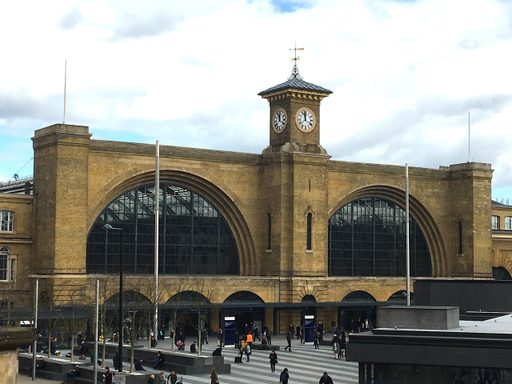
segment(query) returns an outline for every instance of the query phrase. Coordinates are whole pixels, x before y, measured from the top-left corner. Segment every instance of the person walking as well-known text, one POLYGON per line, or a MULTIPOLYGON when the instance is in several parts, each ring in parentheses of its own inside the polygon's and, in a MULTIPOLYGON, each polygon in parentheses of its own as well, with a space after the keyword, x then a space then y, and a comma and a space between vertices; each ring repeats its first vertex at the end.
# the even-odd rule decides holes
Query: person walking
POLYGON ((332 379, 327 373, 328 372, 324 372, 319 381, 319 384, 333 384, 333 380, 332 379))
POLYGON ((280 375, 280 384, 288 384, 289 377, 288 370, 287 368, 284 368, 280 375))
POLYGON ((63 382, 65 383, 69 383, 71 382, 71 378, 76 377, 78 377, 80 374, 79 367, 76 363, 71 369, 64 374, 63 382))
POLYGON ((167 383, 170 384, 176 384, 178 380, 177 375, 175 371, 173 371, 168 375, 167 379, 167 383))
POLYGON ((319 334, 317 330, 315 328, 314 333, 314 347, 315 349, 319 349, 319 334))
POLYGON ((211 374, 210 376, 211 380, 211 384, 219 384, 218 376, 215 368, 211 368, 211 374))
POLYGON ((222 327, 221 329, 220 327, 217 333, 217 337, 219 345, 221 348, 224 346, 224 335, 222 327))
POLYGON ((269 360, 271 369, 271 372, 275 372, 275 366, 278 362, 277 352, 276 354, 275 349, 276 348, 273 348, 269 356, 269 360))
POLYGON ((291 353, 291 346, 292 332, 290 331, 289 330, 286 337, 287 345, 284 349, 286 352, 287 348, 291 353))
POLYGON ((105 372, 103 375, 103 383, 108 384, 112 384, 113 377, 111 372, 108 366, 105 368, 105 372))
POLYGON ((246 356, 246 361, 249 362, 250 360, 250 356, 252 352, 252 349, 250 344, 248 343, 246 343, 244 352, 246 356))

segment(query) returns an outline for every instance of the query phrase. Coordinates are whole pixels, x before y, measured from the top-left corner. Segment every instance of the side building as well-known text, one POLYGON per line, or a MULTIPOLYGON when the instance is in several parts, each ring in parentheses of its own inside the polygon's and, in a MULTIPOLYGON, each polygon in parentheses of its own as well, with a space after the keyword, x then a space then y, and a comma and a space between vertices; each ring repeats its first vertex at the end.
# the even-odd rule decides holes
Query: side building
MULTIPOLYGON (((35 279, 39 281, 41 299, 48 308, 92 303, 96 279, 102 280, 101 302, 116 302, 120 257, 124 265, 126 305, 160 305, 160 326, 167 327, 173 320, 172 307, 200 302, 208 312, 206 327, 213 331, 222 326, 224 317, 235 315, 239 327, 250 322, 280 333, 309 313, 329 327, 334 323, 347 327, 362 319, 372 321, 375 305, 403 297, 405 269, 405 169, 401 166, 334 161, 320 142, 320 103, 332 91, 303 80, 295 67, 289 79, 258 94, 269 102, 269 145, 258 154, 166 146, 159 147, 160 170, 158 192, 155 183, 155 145, 94 140, 88 126, 57 124, 36 130, 33 138, 34 158, 33 195, 0 194, 1 302, 31 308, 31 295, 18 301, 15 294, 33 292, 35 279), (158 288, 155 292, 155 202, 159 201, 158 288)), ((449 277, 493 278, 493 268, 502 267, 511 273, 512 267, 493 251, 495 237, 491 235, 491 165, 471 162, 432 169, 409 167, 411 266, 413 279, 449 277)))

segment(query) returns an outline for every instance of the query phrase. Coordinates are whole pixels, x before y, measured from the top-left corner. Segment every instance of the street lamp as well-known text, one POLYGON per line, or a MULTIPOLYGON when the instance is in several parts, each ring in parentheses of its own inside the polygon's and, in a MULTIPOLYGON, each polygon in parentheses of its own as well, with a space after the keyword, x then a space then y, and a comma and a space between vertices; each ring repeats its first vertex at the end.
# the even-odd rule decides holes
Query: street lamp
POLYGON ((119 310, 118 319, 118 371, 122 373, 122 362, 123 334, 123 283, 123 235, 122 228, 113 227, 109 224, 104 224, 103 228, 106 232, 106 241, 108 241, 108 231, 113 230, 120 231, 120 245, 119 268, 119 301, 118 312, 119 310))

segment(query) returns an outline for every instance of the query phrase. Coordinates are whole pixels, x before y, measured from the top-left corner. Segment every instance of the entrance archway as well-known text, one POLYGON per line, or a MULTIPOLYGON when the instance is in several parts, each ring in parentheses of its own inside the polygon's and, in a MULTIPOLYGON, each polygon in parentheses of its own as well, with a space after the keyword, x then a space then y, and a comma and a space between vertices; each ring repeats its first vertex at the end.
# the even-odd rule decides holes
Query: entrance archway
POLYGON ((253 307, 251 304, 260 304, 264 303, 263 299, 255 293, 248 291, 239 291, 232 294, 224 300, 224 304, 230 304, 230 306, 221 311, 221 320, 225 316, 236 316, 236 325, 237 331, 241 334, 245 334, 250 330, 257 328, 260 333, 263 330, 265 318, 265 312, 262 306, 253 307))
MULTIPOLYGON (((143 295, 135 291, 123 291, 123 312, 122 316, 124 331, 124 336, 125 342, 129 342, 131 333, 132 340, 148 337, 151 328, 152 310, 151 302, 143 295)), ((104 328, 103 333, 106 338, 115 339, 114 333, 118 333, 118 329, 119 309, 118 305, 119 301, 119 293, 116 293, 107 300, 105 302, 103 314, 105 322, 101 321, 104 328)))
POLYGON ((202 294, 195 291, 182 291, 171 297, 165 304, 161 312, 162 323, 166 329, 174 330, 174 342, 179 337, 183 337, 190 336, 197 337, 200 330, 204 328, 209 329, 209 323, 210 309, 209 310, 210 300, 202 294))
POLYGON ((372 295, 364 291, 353 291, 344 297, 341 301, 340 312, 339 316, 341 325, 346 332, 359 332, 372 327, 372 324, 375 324, 375 306, 376 300, 372 295))

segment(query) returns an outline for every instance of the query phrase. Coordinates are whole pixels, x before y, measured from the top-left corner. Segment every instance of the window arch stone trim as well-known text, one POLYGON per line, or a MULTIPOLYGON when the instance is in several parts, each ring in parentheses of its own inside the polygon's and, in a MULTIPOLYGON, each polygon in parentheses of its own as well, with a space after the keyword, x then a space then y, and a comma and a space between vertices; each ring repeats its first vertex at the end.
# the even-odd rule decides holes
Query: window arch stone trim
MULTIPOLYGON (((448 276, 450 267, 446 257, 446 250, 441 233, 433 218, 426 208, 413 196, 409 194, 409 208, 411 217, 414 218, 419 227, 423 233, 430 251, 432 267, 432 277, 448 276)), ((371 185, 352 192, 339 201, 337 205, 328 213, 329 219, 339 209, 352 201, 366 197, 386 199, 405 209, 405 191, 392 186, 382 185, 371 185)))
MULTIPOLYGON (((248 226, 242 214, 233 200, 225 192, 209 181, 199 176, 187 172, 172 170, 160 170, 160 183, 174 183, 190 189, 199 194, 212 203, 216 208, 224 217, 232 232, 238 249, 239 256, 240 276, 255 274, 255 271, 259 271, 259 262, 255 255, 255 251, 254 242, 248 226)), ((125 192, 137 187, 141 185, 154 183, 155 179, 155 171, 142 173, 121 182, 114 180, 109 184, 107 184, 108 188, 102 198, 90 212, 88 219, 88 227, 87 232, 89 232, 97 217, 110 202, 125 192)))

